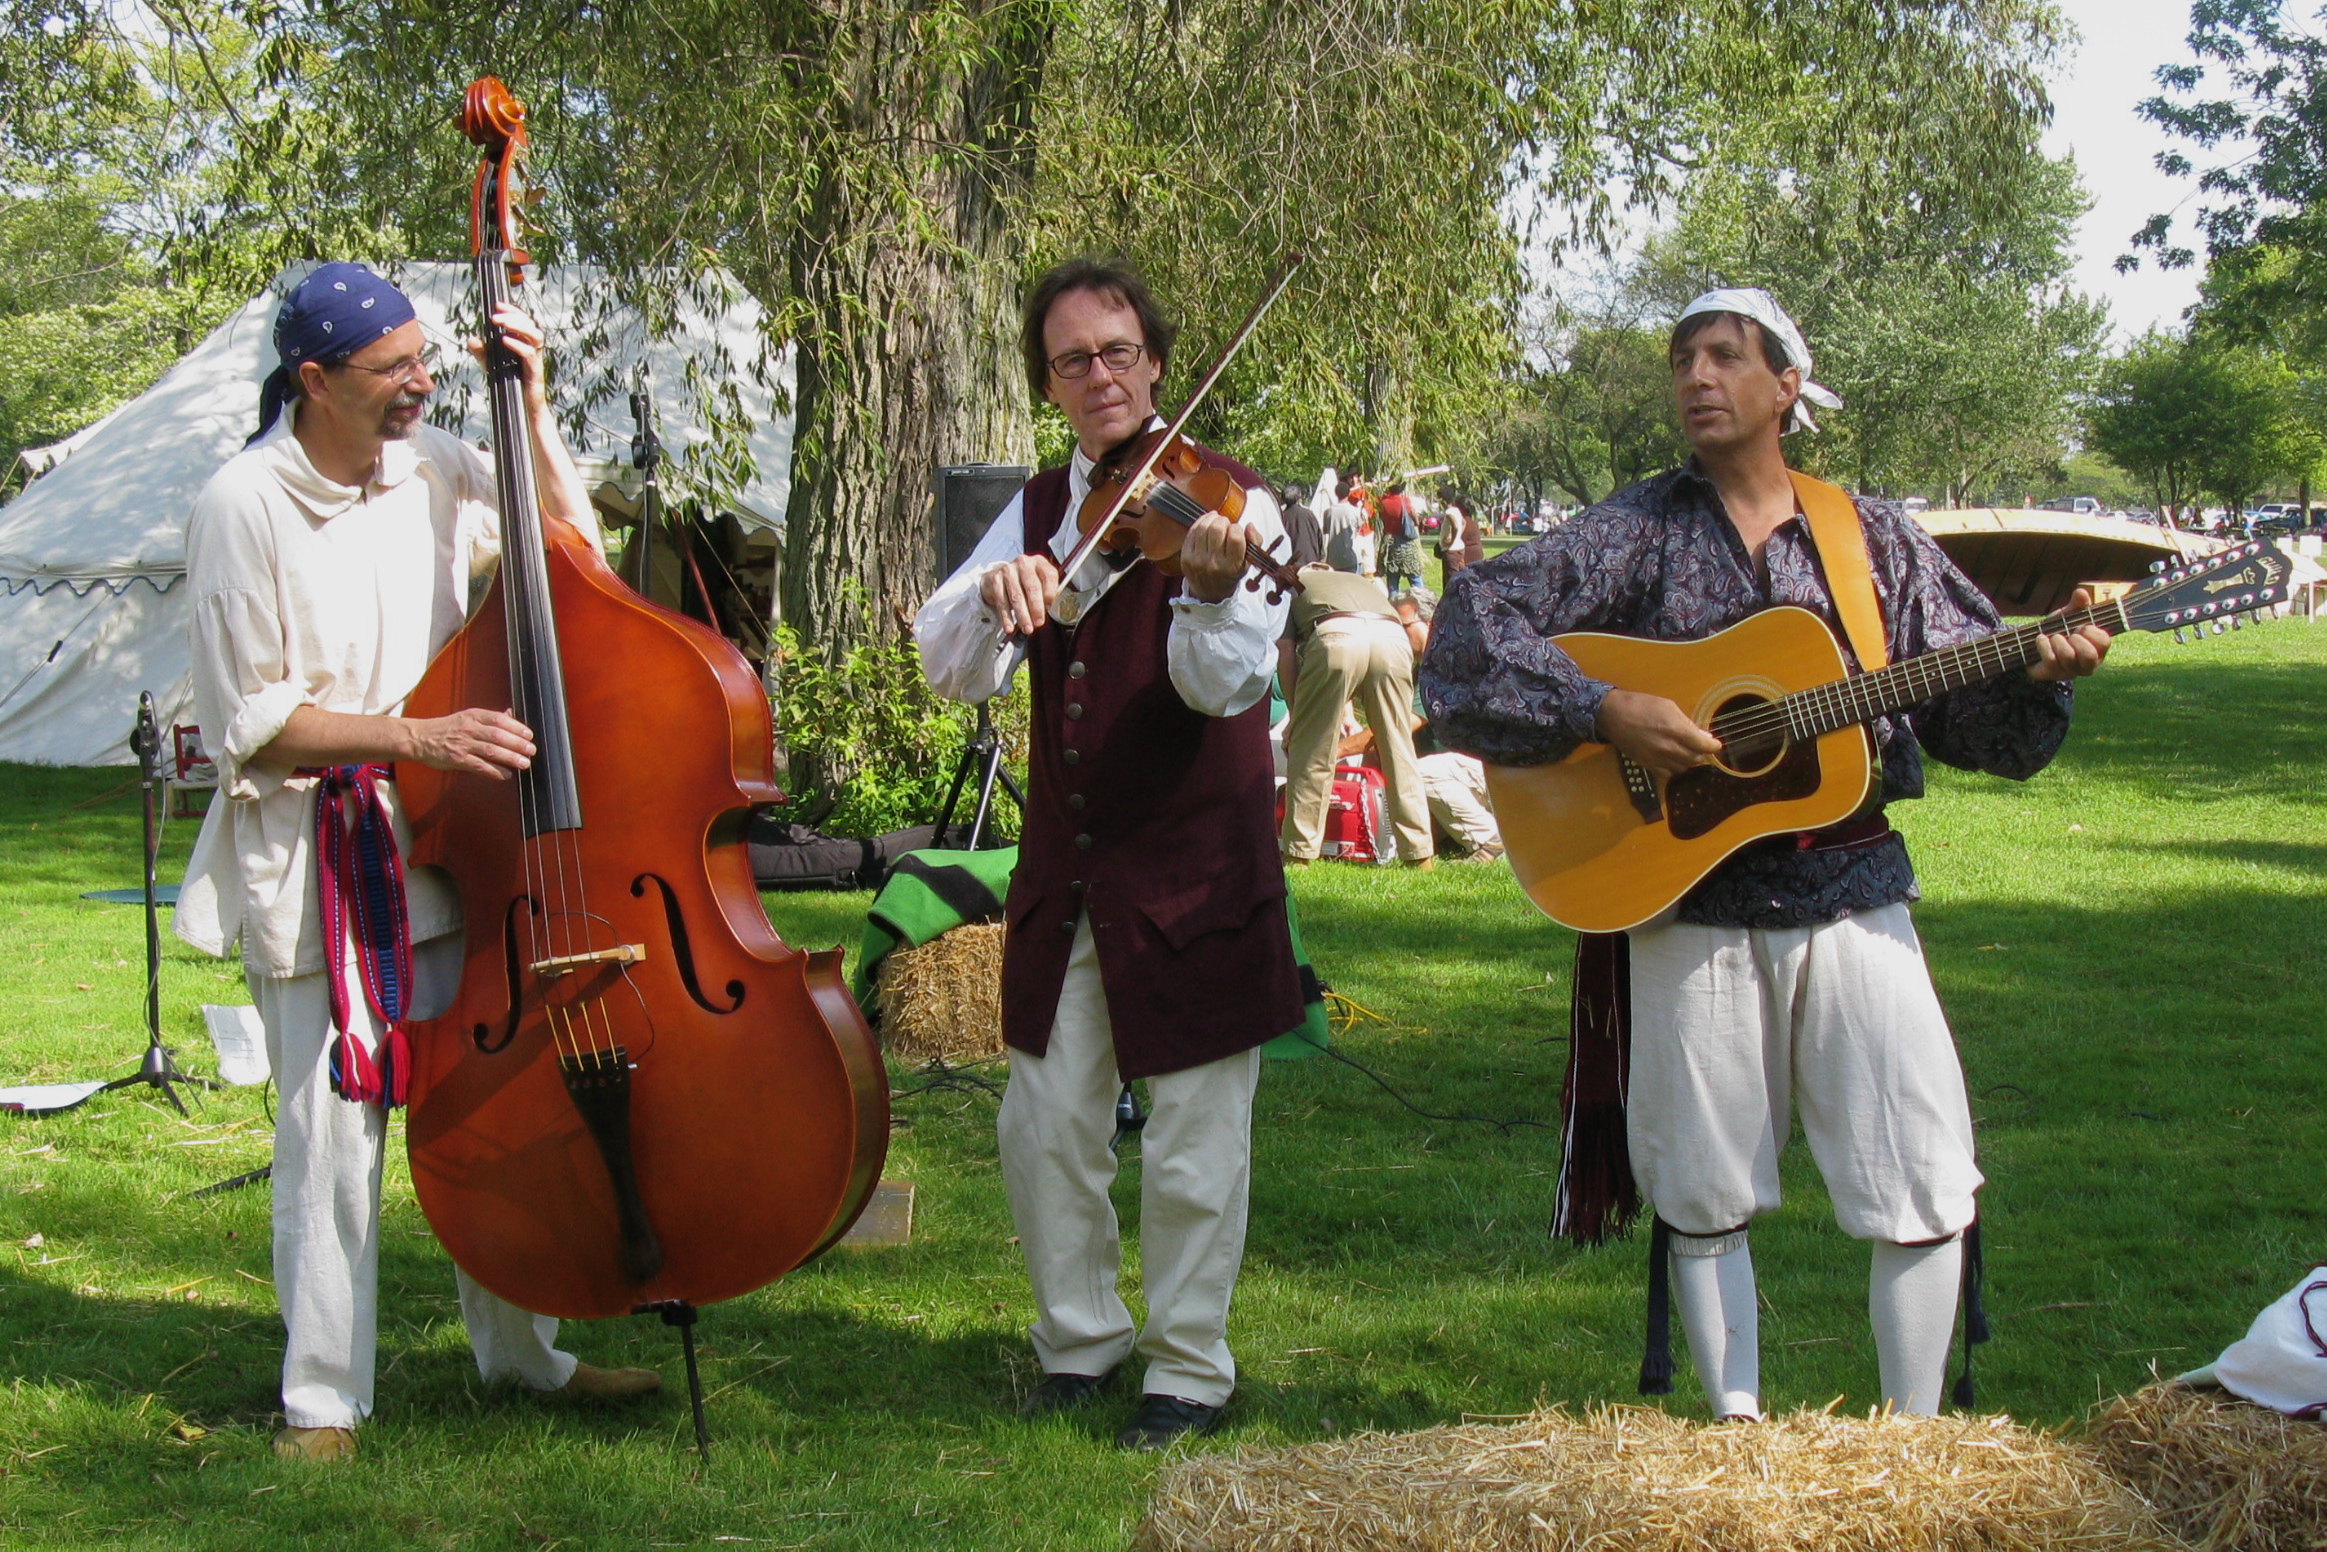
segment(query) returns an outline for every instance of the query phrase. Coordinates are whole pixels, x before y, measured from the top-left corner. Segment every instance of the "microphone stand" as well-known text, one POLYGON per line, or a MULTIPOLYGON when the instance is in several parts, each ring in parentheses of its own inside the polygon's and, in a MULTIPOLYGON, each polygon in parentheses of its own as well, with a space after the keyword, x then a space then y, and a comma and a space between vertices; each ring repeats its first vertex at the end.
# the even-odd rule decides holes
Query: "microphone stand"
POLYGON ((637 429, 631 443, 632 463, 643 476, 638 545, 638 593, 651 600, 653 534, 661 512, 658 472, 664 449, 655 430, 655 415, 651 392, 651 373, 643 359, 636 370, 629 406, 637 429))
POLYGON ((145 1009, 149 1043, 137 1074, 108 1083, 101 1093, 141 1085, 158 1088, 183 1117, 189 1113, 177 1091, 177 1085, 217 1089, 217 1083, 185 1073, 174 1064, 174 1051, 162 1044, 159 1005, 160 937, 156 895, 157 821, 161 808, 160 737, 151 693, 141 693, 137 723, 129 741, 140 762, 143 806, 143 883, 146 941, 145 1009))

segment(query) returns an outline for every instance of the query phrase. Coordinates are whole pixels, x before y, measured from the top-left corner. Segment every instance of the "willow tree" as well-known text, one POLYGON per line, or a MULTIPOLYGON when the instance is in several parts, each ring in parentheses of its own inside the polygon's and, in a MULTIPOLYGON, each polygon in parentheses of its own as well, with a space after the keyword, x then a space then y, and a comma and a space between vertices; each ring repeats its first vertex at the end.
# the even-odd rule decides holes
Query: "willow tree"
POLYGON ((233 123, 245 203, 220 213, 239 232, 274 211, 284 234, 271 258, 347 244, 443 257, 454 244, 466 156, 446 120, 467 77, 491 70, 531 102, 549 190, 543 249, 607 264, 631 299, 649 301, 716 262, 764 304, 771 345, 793 349, 799 385, 782 607, 803 638, 830 654, 903 618, 934 576, 930 473, 942 462, 1027 455, 1033 421, 1013 343, 1015 302, 1032 266, 1068 251, 1116 251, 1141 262, 1187 321, 1182 369, 1209 351, 1288 248, 1312 254, 1302 281, 1202 425, 1208 437, 1261 462, 1360 454, 1397 439, 1426 455, 1475 436, 1510 347, 1509 315, 1520 283, 1515 225, 1548 211, 1555 243, 1597 243, 1616 213, 1611 188, 1654 202, 1717 149, 1727 124, 1744 118, 1805 160, 1908 133, 1900 105, 1932 92, 1971 103, 1940 160, 1967 169, 2025 135, 2056 23, 2043 0, 1362 0, 1082 0, 680 0, 664 5, 513 0, 488 8, 409 0, 239 0, 239 15, 269 40, 266 99, 233 123))

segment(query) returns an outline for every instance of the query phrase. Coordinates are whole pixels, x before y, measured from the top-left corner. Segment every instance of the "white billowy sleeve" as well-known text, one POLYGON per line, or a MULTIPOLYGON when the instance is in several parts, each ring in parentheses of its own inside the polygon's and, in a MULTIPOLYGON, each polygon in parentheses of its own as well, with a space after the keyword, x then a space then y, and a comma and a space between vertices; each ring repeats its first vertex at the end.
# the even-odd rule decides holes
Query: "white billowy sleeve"
MULTIPOLYGON (((1265 578, 1260 589, 1248 588, 1241 580, 1226 599, 1210 604, 1183 593, 1173 600, 1167 655, 1171 681, 1185 703, 1201 713, 1215 717, 1239 714, 1265 697, 1277 663, 1277 643, 1285 628, 1290 603, 1281 597, 1272 602, 1265 578)), ((1288 554, 1279 506, 1266 490, 1248 491, 1242 519, 1259 545, 1281 556, 1288 554)))
POLYGON ((285 628, 276 611, 277 592, 269 571, 263 503, 231 481, 217 478, 204 490, 189 521, 187 542, 190 613, 191 681, 198 718, 218 770, 221 793, 230 800, 255 800, 280 787, 291 769, 255 759, 282 732, 295 710, 316 700, 307 687, 290 677, 285 628))
POLYGON ((1004 693, 1024 656, 1023 647, 1005 648, 1001 625, 979 594, 984 575, 1023 552, 1023 492, 1013 497, 989 527, 970 557, 925 601, 914 620, 914 634, 926 680, 941 697, 963 703, 978 703, 1004 693))

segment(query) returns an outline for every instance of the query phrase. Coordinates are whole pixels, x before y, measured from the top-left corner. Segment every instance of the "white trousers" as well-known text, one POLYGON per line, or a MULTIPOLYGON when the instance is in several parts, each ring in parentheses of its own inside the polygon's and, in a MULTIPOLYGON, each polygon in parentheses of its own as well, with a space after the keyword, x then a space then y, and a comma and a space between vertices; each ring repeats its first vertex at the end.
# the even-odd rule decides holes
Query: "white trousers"
POLYGON ((1417 764, 1432 823, 1467 853, 1492 857, 1500 855, 1503 847, 1498 824, 1492 809, 1482 763, 1474 757, 1451 751, 1442 751, 1418 758, 1417 764))
POLYGON ((1148 1318, 1138 1329, 1119 1292, 1120 1233, 1109 1192, 1117 1167, 1110 1144, 1121 1087, 1094 943, 1086 917, 1079 923, 1046 1055, 1014 1051, 997 1125, 1002 1172, 1038 1310, 1029 1336, 1045 1372, 1105 1375, 1135 1351, 1147 1361, 1142 1390, 1215 1406, 1225 1404, 1235 1388, 1235 1365, 1226 1340, 1227 1317, 1246 1239, 1253 1101, 1262 1059, 1257 1049, 1149 1080, 1150 1115, 1138 1138, 1141 1155, 1140 1255, 1148 1318))
MULTIPOLYGON (((354 1427, 374 1409, 380 1190, 386 1121, 381 1106, 343 1100, 331 1088, 328 1059, 333 1038, 326 973, 274 979, 246 971, 246 979, 265 1028, 268 1052, 279 1090, 271 1183, 275 1286, 287 1334, 281 1391, 286 1421, 292 1427, 354 1427)), ((480 1374, 487 1380, 511 1378, 539 1391, 561 1388, 572 1375, 577 1360, 553 1347, 557 1321, 527 1313, 483 1289, 456 1268, 460 1305, 480 1374)), ((446 1005, 460 970, 460 937, 451 934, 415 946, 415 1009, 446 1005)), ((368 1049, 375 1047, 378 1027, 360 989, 351 945, 347 954, 351 1022, 368 1049)))
POLYGON ((1627 1112, 1632 1165, 1643 1195, 1670 1226, 1688 1235, 1711 1235, 1735 1228, 1780 1204, 1778 1156, 1790 1132, 1795 1103, 1842 1229, 1854 1238, 1910 1244, 1955 1234, 1973 1221, 1978 1172, 1962 1070, 1905 904, 1896 904, 1807 928, 1766 930, 1671 924, 1631 932, 1632 1050, 1627 1112))

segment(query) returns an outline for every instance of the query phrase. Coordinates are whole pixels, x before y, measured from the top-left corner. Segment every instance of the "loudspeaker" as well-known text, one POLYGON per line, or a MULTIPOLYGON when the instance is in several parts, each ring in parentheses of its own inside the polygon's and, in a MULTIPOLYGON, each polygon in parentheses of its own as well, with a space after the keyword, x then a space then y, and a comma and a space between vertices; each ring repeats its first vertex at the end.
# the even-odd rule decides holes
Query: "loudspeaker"
POLYGON ((1033 472, 1022 466, 979 463, 941 467, 935 481, 937 505, 937 570, 939 581, 950 576, 968 559, 993 522, 1033 472))

